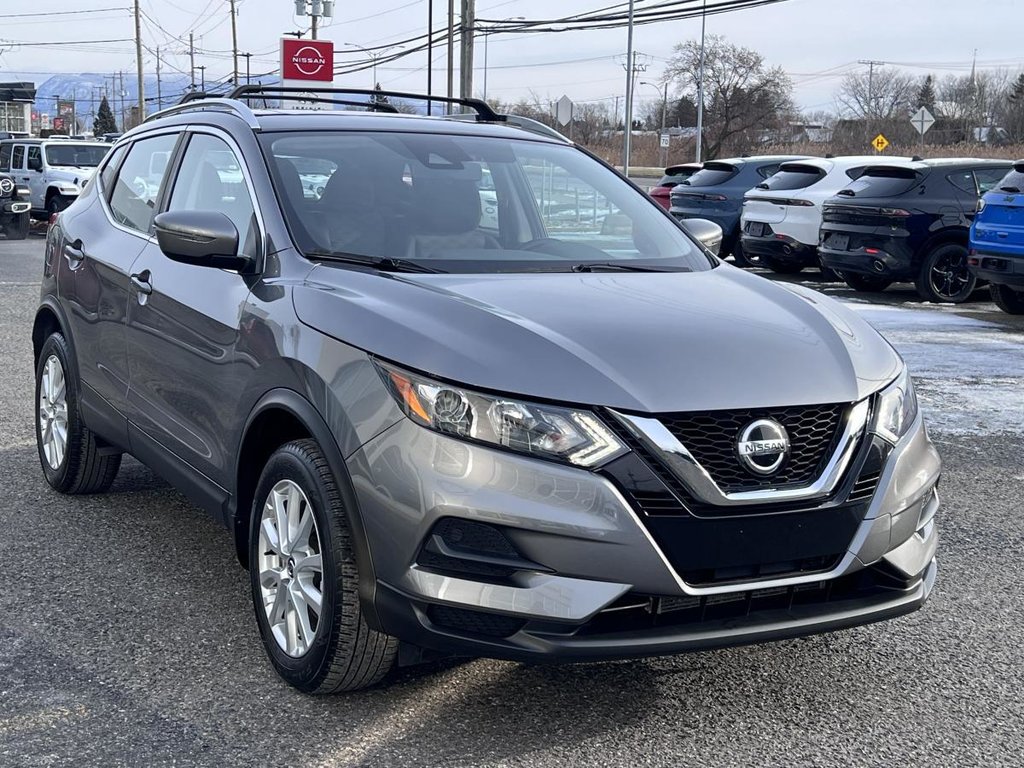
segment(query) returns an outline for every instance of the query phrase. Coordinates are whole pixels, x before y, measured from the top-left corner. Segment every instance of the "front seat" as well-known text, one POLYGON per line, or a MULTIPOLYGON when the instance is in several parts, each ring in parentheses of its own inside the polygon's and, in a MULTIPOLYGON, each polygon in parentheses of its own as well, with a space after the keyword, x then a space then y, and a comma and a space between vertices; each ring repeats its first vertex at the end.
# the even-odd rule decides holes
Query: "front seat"
POLYGON ((347 165, 338 167, 329 180, 318 203, 319 226, 326 234, 331 250, 346 253, 374 256, 385 256, 383 252, 388 236, 387 226, 377 204, 376 185, 371 178, 359 169, 347 165))
POLYGON ((415 203, 415 226, 408 250, 408 258, 434 258, 443 257, 445 251, 458 250, 496 249, 501 246, 494 237, 480 230, 481 206, 479 190, 475 181, 464 179, 429 179, 419 178, 414 181, 415 203))

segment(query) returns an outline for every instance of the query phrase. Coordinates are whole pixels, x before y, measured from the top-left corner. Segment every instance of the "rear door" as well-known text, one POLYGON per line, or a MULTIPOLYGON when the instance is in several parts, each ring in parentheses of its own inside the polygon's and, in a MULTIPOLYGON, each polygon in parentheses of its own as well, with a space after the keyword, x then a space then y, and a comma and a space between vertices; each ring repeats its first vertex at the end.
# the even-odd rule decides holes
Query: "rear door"
MULTIPOLYGON (((144 461, 152 457, 159 466, 175 459, 196 470, 222 488, 231 487, 236 432, 234 404, 243 388, 249 369, 236 359, 241 314, 255 278, 226 270, 168 260, 155 240, 147 241, 131 268, 132 280, 127 329, 130 376, 129 403, 129 433, 133 451, 144 461)), ((263 241, 248 171, 240 161, 240 153, 227 135, 213 129, 199 128, 189 136, 165 206, 168 211, 189 210, 216 211, 226 214, 239 232, 240 250, 262 261, 263 241)))
MULTIPOLYGON (((89 401, 97 418, 107 418, 123 432, 128 382, 125 329, 130 267, 141 250, 150 240, 153 213, 159 202, 160 187, 144 190, 135 182, 154 153, 173 149, 178 139, 178 133, 167 133, 139 139, 128 148, 115 176, 107 165, 100 181, 101 187, 93 205, 82 210, 74 209, 61 215, 63 233, 61 274, 73 275, 68 305, 71 330, 75 341, 84 399, 89 401)), ((111 161, 121 160, 116 154, 111 161)))
POLYGON ((46 180, 43 171, 43 149, 41 145, 31 145, 27 147, 26 162, 28 185, 30 189, 33 207, 39 209, 45 209, 46 180))

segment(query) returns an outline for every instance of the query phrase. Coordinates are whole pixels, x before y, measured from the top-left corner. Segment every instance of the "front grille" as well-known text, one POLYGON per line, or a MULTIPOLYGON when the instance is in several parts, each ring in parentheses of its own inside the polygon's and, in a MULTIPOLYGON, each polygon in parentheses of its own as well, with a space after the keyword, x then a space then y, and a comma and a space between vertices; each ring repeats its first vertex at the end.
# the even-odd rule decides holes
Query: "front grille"
POLYGON ((668 415, 661 417, 662 424, 689 450, 725 493, 783 487, 808 485, 822 472, 835 446, 846 405, 836 404, 768 409, 756 409, 668 415), (790 439, 790 454, 778 472, 768 477, 757 476, 744 467, 737 456, 736 447, 741 430, 753 421, 762 418, 774 419, 785 427, 790 439))

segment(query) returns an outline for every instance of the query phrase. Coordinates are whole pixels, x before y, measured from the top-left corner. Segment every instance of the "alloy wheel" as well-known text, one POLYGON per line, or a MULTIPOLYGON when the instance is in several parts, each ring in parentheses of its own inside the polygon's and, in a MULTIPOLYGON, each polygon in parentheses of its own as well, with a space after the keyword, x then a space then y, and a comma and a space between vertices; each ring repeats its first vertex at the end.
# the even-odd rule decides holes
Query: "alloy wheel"
POLYGON ((962 297, 966 291, 971 290, 972 277, 967 266, 967 259, 966 254, 950 254, 939 257, 931 267, 929 277, 932 289, 937 295, 947 299, 952 300, 962 297))
POLYGON ((279 647, 291 657, 300 657, 310 650, 317 633, 323 608, 323 569, 320 538, 312 506, 303 490, 293 480, 281 480, 271 490, 264 504, 259 529, 259 581, 264 610, 272 633, 279 647))
POLYGON ((56 355, 51 355, 47 358, 40 381, 38 414, 42 449, 46 461, 53 470, 58 470, 63 463, 67 450, 68 426, 68 415, 66 377, 60 361, 56 355))

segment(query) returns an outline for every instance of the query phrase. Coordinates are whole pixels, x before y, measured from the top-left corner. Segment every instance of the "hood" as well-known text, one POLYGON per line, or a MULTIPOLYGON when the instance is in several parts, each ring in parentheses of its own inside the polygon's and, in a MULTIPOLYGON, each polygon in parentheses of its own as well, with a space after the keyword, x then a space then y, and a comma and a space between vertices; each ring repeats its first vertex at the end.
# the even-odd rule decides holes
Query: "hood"
POLYGON ((849 402, 865 397, 896 376, 900 359, 886 341, 852 311, 812 290, 778 284, 727 265, 701 273, 621 273, 486 275, 385 275, 321 265, 292 294, 300 321, 338 339, 406 367, 472 387, 531 398, 649 413, 849 402))

